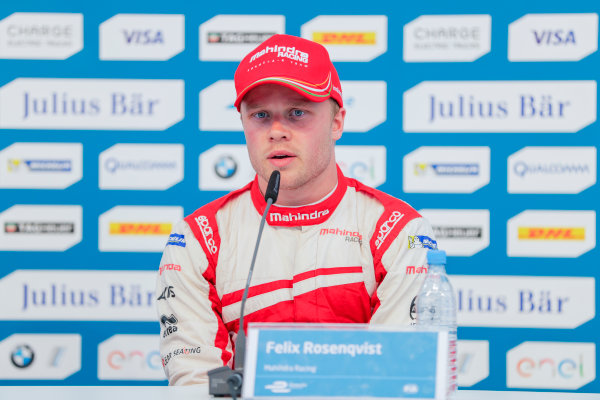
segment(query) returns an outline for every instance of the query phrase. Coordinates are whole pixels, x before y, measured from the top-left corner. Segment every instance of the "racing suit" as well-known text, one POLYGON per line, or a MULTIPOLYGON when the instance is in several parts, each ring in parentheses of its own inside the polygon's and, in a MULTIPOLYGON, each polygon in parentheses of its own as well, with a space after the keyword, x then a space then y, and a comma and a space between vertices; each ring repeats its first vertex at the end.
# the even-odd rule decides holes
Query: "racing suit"
MULTIPOLYGON (((427 248, 436 247, 429 224, 412 208, 402 201, 344 176, 338 168, 338 183, 336 189, 326 198, 315 204, 299 207, 272 206, 268 214, 245 308, 245 322, 373 323, 395 325, 410 325, 414 319, 414 300, 422 282, 427 248)), ((267 205, 255 179, 252 183, 200 208, 176 225, 169 239, 161 261, 157 283, 158 314, 161 321, 160 350, 163 365, 170 385, 207 383, 207 370, 233 363, 233 344, 239 328, 240 305, 253 253, 261 217, 267 205)))

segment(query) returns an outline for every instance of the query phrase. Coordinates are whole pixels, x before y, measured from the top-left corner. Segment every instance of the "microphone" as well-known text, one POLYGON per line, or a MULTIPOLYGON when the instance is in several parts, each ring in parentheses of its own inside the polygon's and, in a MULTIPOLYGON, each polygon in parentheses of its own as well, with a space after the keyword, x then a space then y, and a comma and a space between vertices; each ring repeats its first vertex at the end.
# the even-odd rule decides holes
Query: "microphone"
POLYGON ((243 370, 245 355, 246 338, 243 321, 244 319, 244 311, 258 250, 268 211, 272 204, 276 202, 278 196, 280 181, 280 171, 274 170, 271 175, 265 193, 265 200, 267 204, 261 219, 256 243, 253 256, 248 274, 248 276, 241 302, 240 317, 238 332, 235 343, 234 371, 226 366, 221 367, 208 371, 209 381, 209 394, 215 396, 225 396, 230 395, 234 400, 241 395, 241 390, 243 382, 243 370))

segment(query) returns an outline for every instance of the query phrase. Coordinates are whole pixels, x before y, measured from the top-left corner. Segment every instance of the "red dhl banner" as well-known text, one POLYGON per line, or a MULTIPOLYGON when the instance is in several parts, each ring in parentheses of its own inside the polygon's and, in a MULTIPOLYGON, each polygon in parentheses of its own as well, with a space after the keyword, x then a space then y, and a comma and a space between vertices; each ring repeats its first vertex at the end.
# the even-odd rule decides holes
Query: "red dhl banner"
POLYGON ((109 225, 109 233, 112 235, 168 235, 172 229, 172 223, 147 223, 125 222, 111 222, 109 225))
POLYGON ((374 45, 376 42, 376 32, 313 32, 313 41, 323 44, 346 45, 374 45))
POLYGON ((518 227, 518 239, 527 240, 585 240, 585 228, 581 227, 518 227))

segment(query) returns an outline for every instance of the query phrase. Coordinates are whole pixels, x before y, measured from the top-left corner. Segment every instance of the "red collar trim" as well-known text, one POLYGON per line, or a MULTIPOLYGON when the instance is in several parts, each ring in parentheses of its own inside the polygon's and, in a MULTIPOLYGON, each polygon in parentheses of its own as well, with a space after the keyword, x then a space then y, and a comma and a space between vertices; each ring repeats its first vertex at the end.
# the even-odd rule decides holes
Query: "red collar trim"
MULTIPOLYGON (((272 226, 287 226, 285 227, 316 225, 322 223, 328 219, 335 210, 346 192, 347 186, 346 178, 342 173, 339 167, 337 167, 338 180, 337 187, 331 195, 321 202, 313 205, 297 207, 280 207, 275 204, 271 206, 266 222, 272 226)), ((262 215, 266 207, 266 202, 263 195, 260 191, 258 183, 258 177, 256 176, 251 187, 251 196, 253 204, 260 215, 262 215)))

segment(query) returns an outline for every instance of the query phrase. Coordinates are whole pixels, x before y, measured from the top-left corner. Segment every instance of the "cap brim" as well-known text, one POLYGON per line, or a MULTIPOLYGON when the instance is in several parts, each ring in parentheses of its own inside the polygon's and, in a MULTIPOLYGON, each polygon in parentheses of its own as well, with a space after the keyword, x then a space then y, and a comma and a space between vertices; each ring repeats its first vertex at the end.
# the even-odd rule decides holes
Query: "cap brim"
POLYGON ((262 78, 254 82, 241 91, 235 100, 234 105, 239 112, 242 100, 249 91, 263 84, 275 84, 287 87, 295 91, 309 100, 316 102, 322 102, 331 97, 332 86, 330 77, 328 80, 330 84, 325 88, 321 88, 298 81, 287 78, 279 77, 269 77, 265 78, 262 78))

